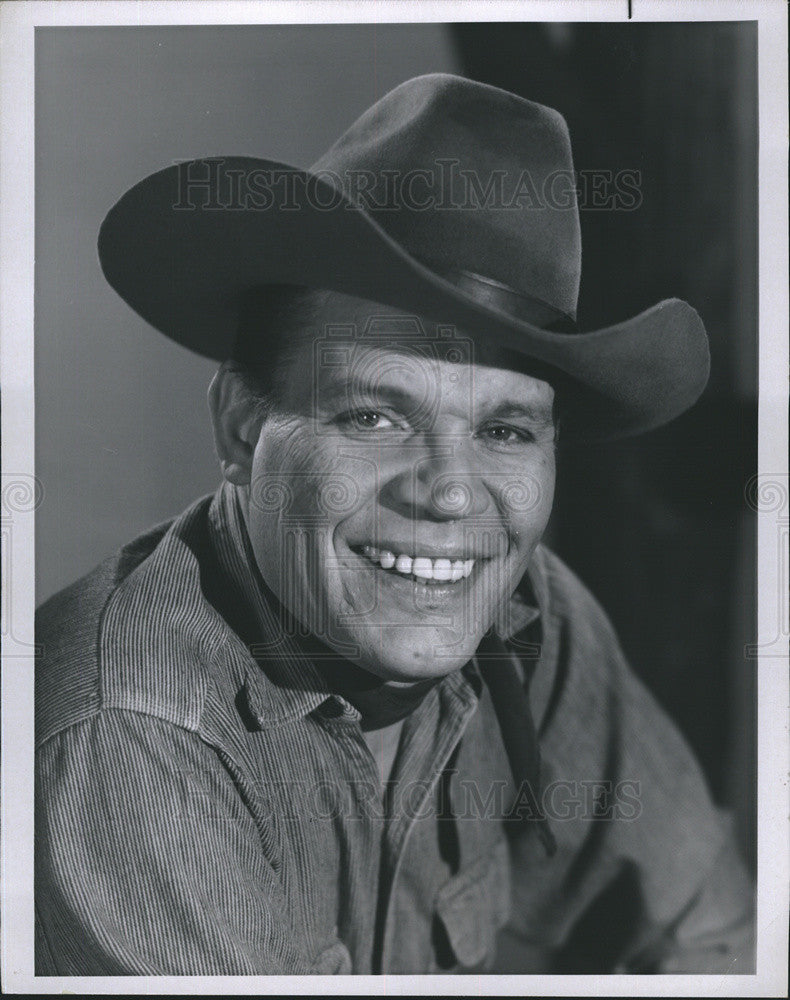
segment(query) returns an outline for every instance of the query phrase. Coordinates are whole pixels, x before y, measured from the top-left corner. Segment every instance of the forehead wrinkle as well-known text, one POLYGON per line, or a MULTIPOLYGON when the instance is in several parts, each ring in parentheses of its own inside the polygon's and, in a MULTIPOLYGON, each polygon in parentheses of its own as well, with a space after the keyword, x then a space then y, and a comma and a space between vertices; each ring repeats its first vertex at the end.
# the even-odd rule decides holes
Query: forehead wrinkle
POLYGON ((408 385, 399 385, 383 380, 360 379, 355 377, 346 378, 339 372, 333 372, 329 379, 329 383, 321 393, 321 398, 327 402, 344 401, 366 396, 378 399, 386 397, 412 409, 421 399, 421 395, 412 391, 408 385))
POLYGON ((554 425, 553 403, 555 392, 550 383, 530 373, 516 370, 505 362, 500 365, 493 359, 485 363, 479 363, 472 366, 473 394, 475 410, 488 416, 507 417, 524 417, 537 424, 554 425))
POLYGON ((435 380, 438 389, 446 380, 445 368, 464 368, 463 381, 468 383, 481 409, 488 406, 501 415, 519 415, 538 420, 549 414, 554 393, 551 384, 524 372, 515 371, 510 368, 498 369, 496 365, 461 362, 449 362, 434 358, 428 358, 419 351, 406 350, 402 351, 382 351, 381 356, 382 374, 380 378, 354 371, 354 364, 345 363, 323 369, 321 375, 324 382, 322 394, 330 398, 348 396, 353 393, 376 395, 384 394, 412 401, 418 397, 413 388, 413 373, 406 369, 400 373, 402 381, 397 379, 398 371, 388 354, 405 353, 418 357, 425 363, 421 375, 435 380), (488 393, 492 388, 495 396, 500 387, 497 383, 509 377, 518 379, 518 386, 503 389, 507 394, 504 399, 489 400, 488 393))
MULTIPOLYGON (((350 348, 349 359, 335 365, 322 367, 322 374, 331 383, 346 385, 352 380, 366 388, 374 388, 384 383, 373 382, 369 374, 367 385, 360 374, 360 369, 364 369, 365 373, 375 372, 378 362, 385 372, 399 371, 395 363, 400 356, 418 363, 422 372, 436 378, 440 378, 441 359, 432 356, 425 342, 400 341, 383 338, 367 338, 359 339, 351 338, 333 340, 333 346, 350 348)), ((407 382, 409 377, 409 369, 406 375, 407 382)))

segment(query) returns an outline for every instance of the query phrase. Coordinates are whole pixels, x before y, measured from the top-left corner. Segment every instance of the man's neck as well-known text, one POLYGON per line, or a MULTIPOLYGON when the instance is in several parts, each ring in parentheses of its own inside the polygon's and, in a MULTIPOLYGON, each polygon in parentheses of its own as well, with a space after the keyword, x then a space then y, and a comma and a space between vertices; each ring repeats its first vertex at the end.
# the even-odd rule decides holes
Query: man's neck
POLYGON ((342 657, 336 655, 316 638, 298 639, 298 644, 320 672, 332 692, 341 696, 360 712, 362 729, 367 733, 387 729, 403 722, 420 704, 441 678, 431 678, 409 684, 388 682, 342 657))

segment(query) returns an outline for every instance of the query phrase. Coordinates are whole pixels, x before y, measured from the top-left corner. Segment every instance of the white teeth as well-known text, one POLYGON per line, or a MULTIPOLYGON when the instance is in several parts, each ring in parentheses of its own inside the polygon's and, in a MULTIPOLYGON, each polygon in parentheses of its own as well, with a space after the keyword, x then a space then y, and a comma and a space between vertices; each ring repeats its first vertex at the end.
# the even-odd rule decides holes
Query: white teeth
POLYGON ((411 574, 412 570, 413 561, 411 557, 404 555, 399 555, 396 560, 395 567, 397 571, 406 574, 411 574))
POLYGON ((411 568, 412 573, 419 578, 426 579, 433 579, 433 565, 431 559, 420 557, 414 559, 411 568))
POLYGON ((433 578, 440 581, 450 581, 452 578, 452 565, 449 559, 436 559, 433 564, 433 578))
POLYGON ((434 580, 438 582, 456 582, 469 576, 475 563, 474 559, 452 561, 445 558, 431 559, 427 557, 411 557, 405 554, 395 555, 391 550, 381 550, 371 545, 364 545, 361 549, 367 558, 387 570, 394 568, 397 572, 408 576, 412 575, 421 580, 434 580))

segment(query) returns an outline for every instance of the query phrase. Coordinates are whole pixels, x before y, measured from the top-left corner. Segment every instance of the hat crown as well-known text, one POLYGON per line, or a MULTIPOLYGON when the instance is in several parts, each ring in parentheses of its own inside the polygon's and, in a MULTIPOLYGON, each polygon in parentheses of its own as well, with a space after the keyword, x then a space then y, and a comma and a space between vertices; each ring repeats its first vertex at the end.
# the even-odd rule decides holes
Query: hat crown
POLYGON ((570 142, 566 122, 557 111, 499 89, 448 74, 430 74, 404 82, 363 113, 310 170, 326 173, 371 214, 387 233, 416 258, 439 270, 466 271, 488 277, 575 318, 581 269, 581 240, 570 142))

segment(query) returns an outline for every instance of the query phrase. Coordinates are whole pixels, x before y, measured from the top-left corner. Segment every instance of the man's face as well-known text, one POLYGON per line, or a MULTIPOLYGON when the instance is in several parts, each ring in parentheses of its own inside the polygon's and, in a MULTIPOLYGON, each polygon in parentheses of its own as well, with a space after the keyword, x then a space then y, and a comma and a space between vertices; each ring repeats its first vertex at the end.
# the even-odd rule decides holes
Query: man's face
POLYGON ((265 582, 304 626, 335 651, 385 680, 413 681, 447 674, 467 662, 515 589, 546 526, 551 509, 555 476, 553 390, 546 382, 505 367, 502 353, 478 341, 419 323, 380 305, 332 294, 323 309, 321 333, 301 337, 276 406, 264 422, 255 448, 247 514, 252 547, 265 582))

